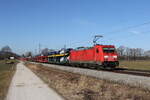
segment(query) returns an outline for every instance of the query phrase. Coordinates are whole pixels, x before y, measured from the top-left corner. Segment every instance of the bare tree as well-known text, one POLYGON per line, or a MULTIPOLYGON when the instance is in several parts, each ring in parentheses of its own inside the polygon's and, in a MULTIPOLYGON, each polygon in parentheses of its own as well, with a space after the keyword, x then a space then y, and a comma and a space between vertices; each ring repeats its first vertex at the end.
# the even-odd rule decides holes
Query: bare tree
POLYGON ((44 55, 48 55, 49 49, 47 48, 44 49, 40 52, 44 55))
POLYGON ((1 51, 4 52, 12 52, 12 50, 9 46, 5 46, 3 47, 2 47, 1 51))
POLYGON ((118 53, 120 57, 120 59, 125 60, 131 60, 144 59, 144 50, 140 48, 130 48, 122 46, 120 46, 117 50, 118 53))
POLYGON ((124 46, 120 46, 117 50, 117 51, 119 55, 119 56, 123 56, 124 55, 125 47, 124 46))
POLYGON ((25 57, 32 57, 32 53, 33 52, 29 51, 25 53, 25 57))
POLYGON ((125 51, 125 55, 127 60, 130 60, 130 48, 126 47, 125 51))
POLYGON ((25 57, 24 53, 23 55, 22 53, 21 57, 25 57))
POLYGON ((149 57, 150 57, 150 50, 144 52, 144 56, 149 57))

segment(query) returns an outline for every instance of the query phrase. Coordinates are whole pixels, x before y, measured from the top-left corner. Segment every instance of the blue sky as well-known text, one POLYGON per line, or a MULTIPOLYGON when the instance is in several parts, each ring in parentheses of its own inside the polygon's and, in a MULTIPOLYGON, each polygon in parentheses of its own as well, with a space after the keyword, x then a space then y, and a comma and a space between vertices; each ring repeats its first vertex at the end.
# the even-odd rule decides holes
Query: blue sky
POLYGON ((35 49, 38 49, 39 42, 41 45, 41 49, 46 47, 51 48, 58 49, 66 45, 67 47, 88 46, 92 45, 92 39, 95 34, 101 34, 105 37, 98 41, 103 44, 113 44, 117 46, 123 45, 129 47, 142 48, 147 50, 150 49, 149 42, 150 44, 150 24, 148 24, 133 28, 129 29, 125 28, 128 27, 141 24, 150 21, 150 1, 148 0, 0 0, 0 48, 8 44, 13 50, 13 51, 21 54, 27 51, 31 51, 35 52, 35 49), (121 29, 125 29, 119 32, 115 31, 121 29))

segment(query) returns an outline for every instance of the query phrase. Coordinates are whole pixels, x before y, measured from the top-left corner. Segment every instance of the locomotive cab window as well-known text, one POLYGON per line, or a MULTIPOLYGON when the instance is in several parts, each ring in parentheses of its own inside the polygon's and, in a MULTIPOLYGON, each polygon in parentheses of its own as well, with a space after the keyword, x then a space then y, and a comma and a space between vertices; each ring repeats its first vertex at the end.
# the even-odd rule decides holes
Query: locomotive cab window
POLYGON ((103 52, 108 53, 114 53, 115 52, 115 48, 103 48, 103 52))

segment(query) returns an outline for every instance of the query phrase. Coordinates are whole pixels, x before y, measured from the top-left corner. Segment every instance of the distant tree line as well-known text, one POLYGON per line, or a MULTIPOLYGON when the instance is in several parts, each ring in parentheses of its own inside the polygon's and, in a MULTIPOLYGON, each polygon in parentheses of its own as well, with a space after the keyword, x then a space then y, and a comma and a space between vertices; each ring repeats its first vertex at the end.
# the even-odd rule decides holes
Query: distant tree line
POLYGON ((123 46, 119 46, 121 47, 117 48, 117 52, 119 55, 119 59, 122 60, 150 60, 150 50, 146 51, 144 49, 140 48, 131 48, 123 46))
POLYGON ((12 50, 9 46, 5 46, 1 48, 0 51, 0 60, 6 59, 10 59, 8 58, 12 57, 18 58, 20 56, 17 54, 12 52, 12 50))
POLYGON ((22 54, 22 57, 28 57, 29 58, 35 56, 48 56, 50 54, 48 53, 55 50, 52 49, 45 48, 41 50, 40 53, 36 54, 34 54, 30 51, 28 51, 24 54, 22 54))

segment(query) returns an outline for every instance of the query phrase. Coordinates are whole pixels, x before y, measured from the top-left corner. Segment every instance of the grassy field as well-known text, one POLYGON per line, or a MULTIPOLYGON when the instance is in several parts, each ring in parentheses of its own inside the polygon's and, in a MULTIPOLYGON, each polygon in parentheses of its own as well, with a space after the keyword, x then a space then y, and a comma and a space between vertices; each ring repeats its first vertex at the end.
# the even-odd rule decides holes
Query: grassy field
POLYGON ((120 61, 120 66, 118 67, 123 67, 131 69, 135 69, 146 70, 150 70, 150 60, 140 60, 136 61, 120 61))
POLYGON ((38 64, 40 65, 28 64, 30 63, 26 64, 30 69, 44 81, 52 88, 55 90, 67 100, 149 100, 150 96, 150 91, 139 88, 131 87, 126 85, 108 81, 86 76, 78 74, 76 74, 60 70, 43 66, 43 65, 38 64))
POLYGON ((11 80, 16 68, 15 67, 16 63, 14 64, 5 64, 7 63, 3 60, 1 61, 0 62, 0 100, 4 100, 8 90, 8 88, 10 84, 11 80))

